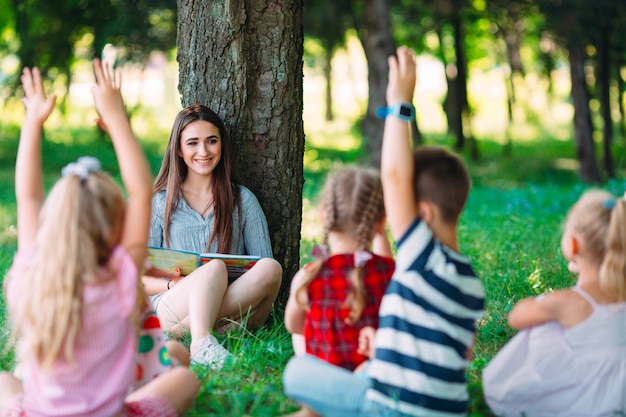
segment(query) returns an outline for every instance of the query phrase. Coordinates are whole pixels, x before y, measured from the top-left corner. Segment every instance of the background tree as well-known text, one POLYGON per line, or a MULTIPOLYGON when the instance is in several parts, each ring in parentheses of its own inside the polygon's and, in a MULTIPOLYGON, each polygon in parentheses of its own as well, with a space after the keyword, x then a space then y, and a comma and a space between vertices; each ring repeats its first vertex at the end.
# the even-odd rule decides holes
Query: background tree
POLYGON ((318 40, 322 46, 324 54, 322 64, 325 81, 325 119, 329 121, 333 120, 332 81, 332 59, 337 49, 345 45, 346 35, 347 30, 351 27, 350 10, 351 12, 350 3, 346 1, 322 0, 304 0, 304 10, 303 14, 304 32, 305 37, 318 40))
POLYGON ((376 108, 386 105, 386 89, 388 77, 388 57, 395 53, 396 45, 391 30, 389 0, 366 0, 362 1, 353 1, 353 11, 354 25, 366 57, 368 69, 368 103, 366 113, 361 123, 361 130, 363 138, 363 147, 368 157, 368 162, 374 166, 380 166, 381 146, 384 121, 376 116, 376 108))
POLYGON ((302 116, 303 102, 302 92, 303 66, 302 1, 286 0, 280 3, 261 0, 219 0, 210 1, 178 0, 178 37, 179 87, 183 106, 197 102, 209 106, 224 119, 233 141, 236 172, 241 181, 256 194, 267 216, 275 256, 284 267, 283 286, 280 297, 281 302, 286 301, 290 280, 298 269, 302 204, 304 136, 302 116))
MULTIPOLYGON (((486 3, 484 15, 492 22, 496 38, 496 54, 498 63, 508 69, 505 79, 508 128, 506 133, 505 154, 509 156, 512 149, 512 140, 510 132, 510 128, 514 120, 514 109, 516 105, 516 85, 515 78, 524 80, 525 70, 521 55, 521 50, 524 33, 530 13, 530 6, 526 1, 491 0, 486 3)), ((549 70, 547 76, 551 76, 549 70)))
MULTIPOLYGON (((111 43, 118 47, 118 58, 123 61, 141 62, 154 50, 171 50, 176 44, 176 9, 172 0, 140 0, 117 2, 90 0, 75 1, 71 0, 48 1, 44 0, 10 0, 14 17, 15 31, 19 45, 15 52, 24 66, 38 66, 48 72, 48 75, 58 81, 60 76, 67 87, 71 81, 71 66, 77 58, 90 59, 100 54, 105 44, 111 43), (88 35, 92 40, 86 43, 91 47, 85 49, 86 55, 80 56, 76 50, 76 44, 88 35)), ((10 13, 3 10, 0 15, 10 13)))
POLYGON ((567 48, 571 79, 571 94, 574 111, 574 141, 577 158, 580 164, 580 176, 585 182, 600 183, 600 175, 596 159, 595 146, 593 135, 592 115, 589 105, 590 98, 585 71, 587 56, 586 46, 589 40, 585 32, 586 28, 580 26, 584 20, 583 16, 586 8, 581 6, 590 6, 592 1, 582 0, 570 0, 565 2, 555 3, 548 0, 539 0, 539 4, 550 26, 558 37, 554 37, 567 48))
MULTIPOLYGON (((616 174, 611 148, 614 140, 612 109, 611 91, 612 85, 618 85, 621 78, 620 69, 618 63, 622 40, 623 28, 626 21, 626 5, 622 2, 615 2, 608 0, 599 0, 592 3, 585 14, 585 24, 590 26, 589 34, 596 51, 595 57, 596 92, 600 105, 600 114, 603 122, 602 131, 602 160, 604 170, 608 177, 614 178, 616 174)), ((616 96, 618 102, 622 98, 621 93, 616 96)), ((623 107, 619 114, 623 115, 623 107)))

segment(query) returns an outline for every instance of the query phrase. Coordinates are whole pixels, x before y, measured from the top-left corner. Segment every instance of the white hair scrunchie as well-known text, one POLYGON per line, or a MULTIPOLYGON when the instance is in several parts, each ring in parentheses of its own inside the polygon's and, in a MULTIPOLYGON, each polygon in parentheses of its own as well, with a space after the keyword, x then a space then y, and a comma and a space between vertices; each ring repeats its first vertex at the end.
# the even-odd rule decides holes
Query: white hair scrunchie
POLYGON ((101 164, 97 158, 90 156, 83 156, 78 158, 76 162, 72 162, 68 164, 62 169, 61 173, 63 177, 71 175, 76 175, 82 180, 86 180, 89 174, 93 172, 100 172, 101 168, 101 164))
POLYGON ((354 254, 354 263, 355 267, 364 267, 368 260, 369 260, 373 257, 371 253, 366 251, 355 251, 354 254))

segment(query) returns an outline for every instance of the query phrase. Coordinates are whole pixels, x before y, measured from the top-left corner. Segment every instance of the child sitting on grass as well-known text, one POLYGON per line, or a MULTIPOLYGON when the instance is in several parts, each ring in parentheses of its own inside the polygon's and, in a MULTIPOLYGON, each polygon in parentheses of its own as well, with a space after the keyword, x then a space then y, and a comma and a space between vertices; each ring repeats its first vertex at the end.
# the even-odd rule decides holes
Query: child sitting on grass
POLYGON ((292 279, 290 295, 285 310, 285 325, 292 335, 295 354, 308 353, 345 369, 353 370, 368 358, 357 352, 359 331, 366 326, 378 327, 378 311, 381 300, 394 269, 389 241, 386 235, 382 187, 378 173, 364 168, 348 167, 338 170, 330 175, 321 194, 322 200, 319 207, 320 215, 324 227, 323 244, 314 250, 317 259, 300 270, 292 279))
POLYGON ((6 298, 13 331, 17 340, 17 354, 23 377, 22 381, 7 372, 0 372, 0 416, 70 416, 74 417, 147 416, 175 416, 185 412, 193 402, 199 387, 196 376, 187 368, 179 367, 167 371, 135 391, 138 322, 140 318, 138 308, 146 298, 140 286, 139 268, 144 264, 150 221, 151 175, 146 158, 131 129, 123 104, 119 83, 110 68, 96 60, 94 66, 96 81, 93 91, 97 111, 109 130, 128 197, 126 203, 121 189, 111 177, 101 172, 96 158, 84 157, 62 169, 63 176, 55 185, 44 202, 42 174, 41 138, 44 123, 54 108, 55 97, 46 98, 39 69, 24 68, 21 79, 25 95, 26 117, 21 133, 16 162, 16 188, 18 231, 18 250, 5 282, 6 298))
POLYGON ((289 361, 282 377, 286 394, 312 411, 305 410, 297 415, 348 416, 464 416, 469 406, 465 372, 468 364, 466 352, 472 346, 476 320, 482 315, 484 304, 483 288, 465 256, 459 253, 457 224, 469 192, 469 177, 461 160, 443 149, 423 147, 413 151, 410 144, 408 123, 414 114, 411 102, 415 86, 416 72, 413 52, 402 46, 395 57, 389 57, 390 74, 386 98, 393 110, 385 123, 383 140, 381 174, 387 220, 397 245, 396 269, 382 301, 379 313, 379 328, 373 340, 364 333, 362 351, 370 351, 373 357, 366 371, 366 378, 309 356, 296 356, 289 361))
POLYGON ((626 409, 626 293, 626 201, 604 191, 594 190, 585 193, 569 212, 561 242, 562 253, 569 263, 568 268, 578 274, 576 285, 571 288, 520 301, 509 314, 509 324, 520 331, 492 360, 483 371, 483 388, 486 400, 493 412, 500 416, 581 416, 592 417, 625 415, 626 409))

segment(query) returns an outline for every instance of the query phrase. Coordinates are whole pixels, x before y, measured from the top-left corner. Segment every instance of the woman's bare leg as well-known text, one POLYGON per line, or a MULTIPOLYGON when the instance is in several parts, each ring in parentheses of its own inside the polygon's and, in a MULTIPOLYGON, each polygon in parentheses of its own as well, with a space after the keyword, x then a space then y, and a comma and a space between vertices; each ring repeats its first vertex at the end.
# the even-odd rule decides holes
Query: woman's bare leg
POLYGON ((190 348, 192 355, 197 350, 202 339, 211 334, 211 330, 215 327, 224 298, 228 285, 226 266, 222 261, 212 260, 183 279, 163 296, 157 307, 157 313, 163 328, 174 333, 180 333, 188 329, 190 331, 192 340, 190 348))
POLYGON ((247 328, 256 328, 262 325, 268 317, 279 291, 282 279, 282 267, 276 260, 269 258, 262 258, 252 268, 232 283, 227 290, 218 315, 219 319, 226 318, 218 321, 217 325, 221 332, 232 326, 234 322, 239 323, 246 320, 247 328))

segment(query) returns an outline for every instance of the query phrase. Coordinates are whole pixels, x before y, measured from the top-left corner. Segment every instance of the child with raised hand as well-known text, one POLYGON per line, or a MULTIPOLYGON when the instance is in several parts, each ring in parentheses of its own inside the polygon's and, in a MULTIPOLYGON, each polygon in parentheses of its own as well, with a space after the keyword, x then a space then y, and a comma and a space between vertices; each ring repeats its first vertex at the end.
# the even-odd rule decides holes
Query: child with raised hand
POLYGON ((21 381, 5 371, 0 374, 0 415, 74 416, 175 416, 184 412, 193 402, 198 389, 198 380, 189 369, 181 367, 170 370, 132 393, 136 369, 138 307, 145 298, 139 286, 139 269, 144 264, 150 221, 151 173, 142 149, 133 134, 125 112, 119 84, 111 69, 94 60, 96 82, 93 91, 96 108, 111 137, 128 197, 126 202, 121 189, 111 177, 100 171, 99 163, 95 158, 83 157, 63 168, 63 177, 57 182, 44 202, 42 178, 41 139, 43 125, 54 108, 55 96, 46 98, 39 69, 25 68, 21 77, 25 95, 26 116, 21 133, 16 163, 16 188, 18 231, 18 250, 5 281, 5 294, 23 377, 21 381))
POLYGON ((476 320, 482 315, 484 304, 483 289, 467 258, 458 251, 457 224, 469 192, 469 176, 460 158, 440 148, 424 147, 413 150, 410 142, 408 121, 414 118, 414 109, 411 103, 416 81, 416 71, 413 53, 407 47, 399 47, 396 55, 389 58, 390 73, 387 94, 390 113, 385 122, 382 152, 381 175, 387 220, 397 247, 395 272, 382 300, 379 313, 379 329, 374 333, 370 327, 363 330, 361 350, 372 352, 373 356, 366 371, 367 379, 309 356, 297 356, 291 359, 284 372, 283 381, 287 395, 312 410, 305 415, 340 416, 465 416, 467 411, 468 397, 465 372, 468 364, 466 353, 472 346, 476 320))
POLYGON ((605 191, 594 190, 584 193, 568 214, 561 242, 562 253, 569 263, 569 269, 574 264, 578 277, 574 287, 522 300, 512 310, 509 316, 509 324, 520 331, 492 360, 483 371, 483 388, 486 400, 493 412, 500 416, 610 416, 623 415, 626 411, 626 296, 626 202, 624 198, 617 198, 605 191))
POLYGON ((386 233, 382 187, 379 174, 372 170, 354 167, 347 167, 338 170, 330 175, 321 194, 320 215, 324 227, 323 244, 314 250, 315 261, 303 267, 293 278, 289 297, 285 311, 285 325, 292 334, 296 354, 307 353, 348 370, 352 370, 369 358, 357 352, 359 331, 366 326, 378 327, 378 310, 381 300, 394 269, 394 263, 386 233), (304 337, 304 348, 298 344, 304 337))

